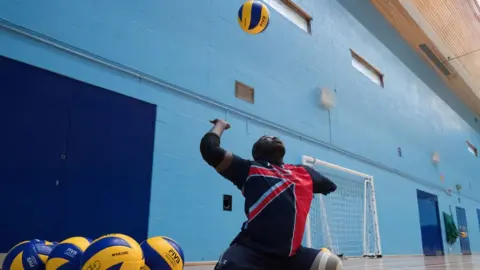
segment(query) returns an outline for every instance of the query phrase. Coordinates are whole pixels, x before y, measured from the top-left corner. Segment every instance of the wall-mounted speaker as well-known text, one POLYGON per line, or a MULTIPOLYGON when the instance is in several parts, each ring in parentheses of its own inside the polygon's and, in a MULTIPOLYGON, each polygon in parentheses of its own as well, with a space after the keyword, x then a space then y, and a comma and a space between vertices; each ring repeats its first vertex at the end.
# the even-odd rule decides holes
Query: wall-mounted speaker
POLYGON ((335 106, 335 92, 327 88, 321 88, 320 90, 319 88, 320 98, 320 104, 324 107, 329 110, 335 106))
POLYGON ((438 152, 433 152, 432 155, 432 161, 434 164, 438 164, 440 161, 440 156, 438 152))

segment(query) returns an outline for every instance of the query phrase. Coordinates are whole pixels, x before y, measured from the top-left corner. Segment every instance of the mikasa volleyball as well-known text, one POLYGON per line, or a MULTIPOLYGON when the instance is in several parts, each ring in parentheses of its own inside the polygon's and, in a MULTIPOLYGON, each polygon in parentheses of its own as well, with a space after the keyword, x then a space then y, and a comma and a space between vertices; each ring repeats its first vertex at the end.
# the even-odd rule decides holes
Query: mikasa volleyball
POLYGON ((259 1, 253 0, 249 0, 243 4, 240 8, 238 12, 238 21, 242 30, 250 34, 257 34, 261 33, 268 27, 269 23, 269 19, 270 15, 267 6, 263 3, 259 1))

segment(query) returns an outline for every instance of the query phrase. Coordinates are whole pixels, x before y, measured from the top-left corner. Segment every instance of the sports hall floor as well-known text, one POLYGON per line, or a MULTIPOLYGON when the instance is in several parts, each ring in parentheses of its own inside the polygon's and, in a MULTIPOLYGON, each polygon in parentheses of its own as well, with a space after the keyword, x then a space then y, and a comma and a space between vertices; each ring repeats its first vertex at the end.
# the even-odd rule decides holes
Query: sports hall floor
MULTIPOLYGON (((349 259, 344 261, 344 269, 351 270, 417 270, 480 270, 480 255, 465 256, 457 255, 450 255, 452 256, 440 257, 423 257, 419 256, 411 257, 397 257, 378 259, 349 259)), ((214 266, 192 266, 184 268, 187 270, 212 270, 214 266)), ((0 267, 2 262, 4 254, 0 254, 0 267)))
MULTIPOLYGON (((410 257, 395 257, 379 259, 349 259, 344 261, 344 269, 353 270, 399 270, 403 269, 408 270, 444 270, 448 269, 457 270, 480 270, 480 255, 465 256, 459 255, 450 255, 452 256, 438 257, 424 257, 420 256, 410 257)), ((196 267, 185 267, 189 270, 212 270, 213 266, 198 266, 196 267)))

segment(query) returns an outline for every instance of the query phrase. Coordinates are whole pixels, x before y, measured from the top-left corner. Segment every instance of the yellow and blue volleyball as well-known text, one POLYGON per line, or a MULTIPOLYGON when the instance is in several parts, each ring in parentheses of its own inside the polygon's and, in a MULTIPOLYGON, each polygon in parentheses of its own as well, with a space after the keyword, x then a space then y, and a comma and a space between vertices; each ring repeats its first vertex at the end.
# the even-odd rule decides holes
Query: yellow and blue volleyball
POLYGON ((90 239, 83 237, 71 237, 57 244, 51 252, 48 258, 46 265, 46 270, 76 270, 80 269, 81 265, 81 259, 85 251, 92 241, 90 239))
POLYGON ((7 254, 2 265, 2 270, 21 270, 26 269, 37 270, 45 268, 45 264, 47 260, 50 253, 55 246, 53 243, 46 241, 34 239, 29 241, 24 241, 14 246, 7 254))
POLYGON ((143 269, 144 263, 144 258, 142 250, 139 244, 132 238, 123 234, 108 234, 97 239, 92 242, 85 251, 81 260, 81 270, 138 270, 143 269))
POLYGON ((331 251, 327 248, 321 248, 320 251, 323 252, 331 253, 331 251))
POLYGON ((176 241, 170 238, 160 236, 156 236, 148 239, 141 243, 141 247, 144 253, 145 261, 145 266, 146 270, 182 270, 184 266, 184 255, 183 251, 176 241))
POLYGON ((250 0, 244 3, 240 8, 238 12, 238 21, 242 29, 246 32, 250 34, 258 34, 264 31, 268 27, 270 18, 269 10, 265 4, 259 1, 250 0))

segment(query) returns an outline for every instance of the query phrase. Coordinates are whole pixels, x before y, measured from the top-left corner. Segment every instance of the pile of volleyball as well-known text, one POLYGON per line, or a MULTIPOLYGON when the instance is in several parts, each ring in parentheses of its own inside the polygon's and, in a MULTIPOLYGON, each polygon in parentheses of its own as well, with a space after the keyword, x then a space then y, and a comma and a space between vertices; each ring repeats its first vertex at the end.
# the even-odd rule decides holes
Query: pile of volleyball
POLYGON ((184 254, 178 243, 169 238, 160 236, 149 238, 140 244, 130 237, 122 234, 107 234, 93 241, 84 237, 75 237, 69 238, 59 243, 40 240, 33 240, 21 242, 10 249, 5 258, 3 263, 2 270, 21 270, 25 269, 40 270, 120 270, 137 270, 141 269, 150 270, 181 270, 184 266, 184 254))

